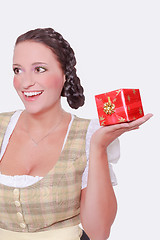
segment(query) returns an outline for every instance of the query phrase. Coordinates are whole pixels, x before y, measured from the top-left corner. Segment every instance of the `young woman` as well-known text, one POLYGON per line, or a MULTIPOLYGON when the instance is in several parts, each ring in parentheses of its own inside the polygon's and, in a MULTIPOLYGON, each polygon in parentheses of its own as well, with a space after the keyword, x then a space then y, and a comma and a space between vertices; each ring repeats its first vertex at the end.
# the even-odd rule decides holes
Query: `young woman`
POLYGON ((76 61, 74 53, 68 42, 58 33, 50 28, 32 30, 18 37, 15 46, 13 60, 14 86, 25 107, 23 111, 18 110, 12 113, 0 113, 0 146, 1 150, 0 161, 0 234, 2 239, 38 239, 48 239, 75 240, 87 238, 79 226, 81 222, 87 235, 93 240, 103 240, 109 237, 110 229, 116 215, 117 204, 112 185, 117 184, 110 162, 116 162, 119 156, 119 143, 117 138, 125 132, 136 129, 153 115, 149 114, 134 122, 99 128, 98 121, 79 118, 63 110, 61 104, 61 96, 66 97, 70 107, 76 109, 84 104, 83 89, 77 76, 75 67, 76 61))

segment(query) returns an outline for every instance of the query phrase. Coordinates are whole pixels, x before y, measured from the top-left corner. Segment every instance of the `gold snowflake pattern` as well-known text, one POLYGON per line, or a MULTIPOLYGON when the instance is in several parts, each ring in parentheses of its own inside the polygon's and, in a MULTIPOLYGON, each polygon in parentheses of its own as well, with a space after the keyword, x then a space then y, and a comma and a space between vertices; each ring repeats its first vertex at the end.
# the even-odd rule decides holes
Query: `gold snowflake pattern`
POLYGON ((114 97, 113 102, 116 102, 117 98, 115 98, 114 97))
POLYGON ((125 122, 126 121, 125 118, 121 117, 117 120, 120 122, 125 122))
POLYGON ((137 90, 133 89, 133 93, 135 96, 136 92, 136 91, 137 90))
POLYGON ((129 103, 130 101, 130 96, 129 95, 127 96, 129 103))
POLYGON ((140 115, 142 115, 142 109, 140 107, 139 110, 140 115))
POLYGON ((103 121, 102 123, 101 121, 101 126, 105 126, 105 121, 103 121))
POLYGON ((104 121, 102 120, 106 119, 102 116, 100 116, 99 119, 100 121, 104 121))
POLYGON ((120 89, 116 91, 116 96, 120 94, 119 93, 121 92, 121 89, 120 89))

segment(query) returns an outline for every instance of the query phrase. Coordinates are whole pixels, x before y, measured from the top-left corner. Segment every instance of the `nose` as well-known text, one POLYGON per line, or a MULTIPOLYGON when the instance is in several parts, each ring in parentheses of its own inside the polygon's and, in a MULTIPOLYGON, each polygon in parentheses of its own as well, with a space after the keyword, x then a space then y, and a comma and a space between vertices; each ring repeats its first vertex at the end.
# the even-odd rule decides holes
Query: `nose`
POLYGON ((33 76, 31 75, 33 74, 26 73, 23 78, 23 88, 26 89, 30 88, 30 87, 35 85, 35 80, 33 76))

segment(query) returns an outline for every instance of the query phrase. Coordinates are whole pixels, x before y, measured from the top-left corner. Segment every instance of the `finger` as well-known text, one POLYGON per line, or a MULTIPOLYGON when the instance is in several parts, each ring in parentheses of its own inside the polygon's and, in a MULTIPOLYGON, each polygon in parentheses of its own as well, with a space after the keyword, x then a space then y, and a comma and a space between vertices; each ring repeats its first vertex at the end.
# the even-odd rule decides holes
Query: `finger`
POLYGON ((149 114, 151 113, 147 114, 144 116, 136 120, 130 121, 132 122, 121 123, 110 126, 105 126, 102 128, 106 128, 106 132, 124 132, 129 131, 133 129, 134 131, 134 129, 138 129, 140 125, 141 125, 150 119, 153 115, 154 114, 149 114))
POLYGON ((150 119, 153 115, 154 114, 146 114, 146 115, 138 119, 131 122, 125 123, 123 123, 115 125, 115 132, 119 132, 123 133, 129 131, 137 129, 143 124, 150 119))
POLYGON ((131 121, 131 122, 120 124, 119 128, 130 129, 131 128, 135 128, 143 124, 150 119, 153 115, 152 114, 148 114, 136 120, 131 121))
POLYGON ((137 126, 135 127, 129 128, 124 131, 125 132, 135 130, 139 129, 139 126, 137 126))
POLYGON ((147 114, 144 116, 138 119, 131 122, 130 122, 128 127, 136 127, 137 125, 137 127, 143 124, 150 119, 153 115, 154 114, 149 114, 151 113, 147 114))

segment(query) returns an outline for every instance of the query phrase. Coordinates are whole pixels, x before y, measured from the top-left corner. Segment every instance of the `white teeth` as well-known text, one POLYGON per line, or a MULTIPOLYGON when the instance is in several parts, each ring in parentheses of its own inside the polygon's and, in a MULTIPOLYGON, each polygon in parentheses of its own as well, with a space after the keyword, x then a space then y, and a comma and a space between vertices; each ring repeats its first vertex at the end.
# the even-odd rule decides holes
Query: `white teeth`
POLYGON ((38 95, 42 93, 42 91, 38 91, 40 92, 24 92, 24 95, 28 97, 34 96, 38 95))

